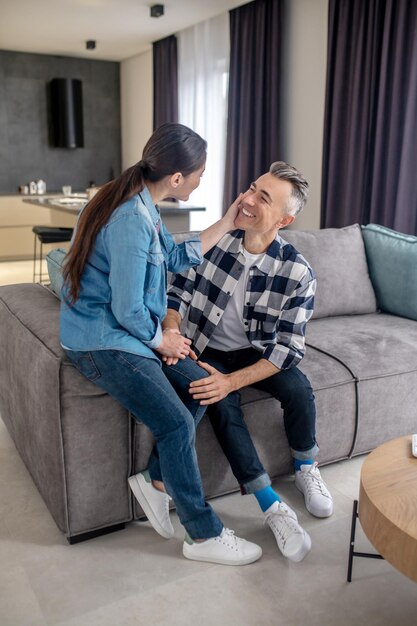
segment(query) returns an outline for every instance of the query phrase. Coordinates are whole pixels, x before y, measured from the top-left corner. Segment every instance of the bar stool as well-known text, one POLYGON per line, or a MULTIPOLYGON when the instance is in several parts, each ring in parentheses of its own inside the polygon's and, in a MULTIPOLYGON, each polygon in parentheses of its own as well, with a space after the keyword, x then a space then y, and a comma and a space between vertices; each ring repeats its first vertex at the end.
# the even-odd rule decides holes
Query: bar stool
POLYGON ((73 233, 73 228, 38 226, 34 226, 32 230, 34 234, 34 246, 33 269, 33 282, 35 283, 37 278, 40 283, 47 280, 47 276, 42 272, 43 250, 43 244, 60 243, 70 241, 73 233), (37 244, 38 239, 40 243, 39 257, 38 255, 37 244), (39 266, 39 271, 35 271, 38 264, 39 266))

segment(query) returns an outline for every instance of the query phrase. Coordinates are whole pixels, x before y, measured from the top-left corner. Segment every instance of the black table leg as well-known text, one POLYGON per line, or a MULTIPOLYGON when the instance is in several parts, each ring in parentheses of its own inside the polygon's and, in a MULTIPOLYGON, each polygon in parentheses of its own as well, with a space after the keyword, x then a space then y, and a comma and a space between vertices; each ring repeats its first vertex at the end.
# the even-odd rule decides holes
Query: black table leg
POLYGON ((347 581, 351 583, 352 577, 353 557, 360 557, 381 559, 383 560, 385 559, 381 555, 377 554, 358 552, 354 550, 355 537, 356 527, 356 521, 358 517, 358 500, 354 500, 353 505, 352 515, 351 530, 350 540, 349 555, 348 564, 347 581))

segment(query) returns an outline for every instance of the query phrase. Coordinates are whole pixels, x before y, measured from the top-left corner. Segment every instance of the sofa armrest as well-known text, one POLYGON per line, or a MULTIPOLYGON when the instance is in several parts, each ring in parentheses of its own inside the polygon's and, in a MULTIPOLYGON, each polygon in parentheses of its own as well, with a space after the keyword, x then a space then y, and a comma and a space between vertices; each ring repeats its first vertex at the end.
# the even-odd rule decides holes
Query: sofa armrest
POLYGON ((51 292, 39 284, 0 286, 0 413, 22 458, 58 527, 70 537, 132 520, 131 501, 127 480, 131 467, 131 424, 128 412, 114 400, 80 374, 67 360, 59 342, 59 301, 51 292))

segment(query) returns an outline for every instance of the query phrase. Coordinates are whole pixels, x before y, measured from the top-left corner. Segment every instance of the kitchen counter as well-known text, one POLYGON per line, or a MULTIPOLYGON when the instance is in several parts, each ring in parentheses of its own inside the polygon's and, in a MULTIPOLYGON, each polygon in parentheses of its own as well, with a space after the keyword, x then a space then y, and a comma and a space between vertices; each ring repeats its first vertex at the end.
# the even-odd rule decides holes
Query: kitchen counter
MULTIPOLYGON (((59 193, 55 196, 26 196, 22 198, 23 202, 37 206, 64 212, 76 216, 85 205, 87 201, 87 195, 82 193, 65 196, 59 193)), ((177 202, 161 201, 158 206, 165 225, 171 233, 189 231, 189 213, 196 211, 206 211, 205 207, 192 206, 177 202)))
MULTIPOLYGON (((23 202, 29 203, 38 206, 44 206, 48 208, 78 213, 85 205, 87 201, 87 195, 82 193, 74 193, 69 196, 65 196, 61 194, 41 196, 43 195, 22 196, 23 202)), ((157 204, 162 215, 183 215, 186 213, 194 211, 205 211, 206 207, 201 207, 174 202, 163 201, 157 204)))
MULTIPOLYGON (((65 196, 61 193, 51 193, 44 195, 0 194, 0 261, 7 261, 33 259, 34 239, 33 226, 41 225, 56 227, 74 227, 79 213, 87 201, 87 195, 83 193, 74 193, 70 196, 65 196)), ((158 205, 165 225, 171 233, 189 231, 190 227, 190 212, 195 211, 206 211, 205 207, 187 206, 183 203, 163 202, 158 205)))
MULTIPOLYGON (((12 197, 24 199, 35 198, 41 198, 47 196, 61 196, 63 195, 61 190, 51 190, 46 193, 42 194, 24 194, 18 191, 14 192, 0 192, 0 197, 12 197)), ((82 192, 73 192, 77 194, 82 192)))

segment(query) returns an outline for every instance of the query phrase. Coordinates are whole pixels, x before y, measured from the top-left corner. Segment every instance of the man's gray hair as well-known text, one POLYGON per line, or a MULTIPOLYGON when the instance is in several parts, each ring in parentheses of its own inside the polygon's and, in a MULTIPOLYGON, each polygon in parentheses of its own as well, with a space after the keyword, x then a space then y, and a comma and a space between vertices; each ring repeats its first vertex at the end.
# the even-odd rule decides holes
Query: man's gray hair
POLYGON ((282 180, 289 181, 292 185, 292 192, 286 209, 286 213, 295 217, 304 207, 307 200, 309 189, 309 185, 307 181, 296 168, 282 161, 277 161, 271 164, 269 172, 274 176, 282 180))

